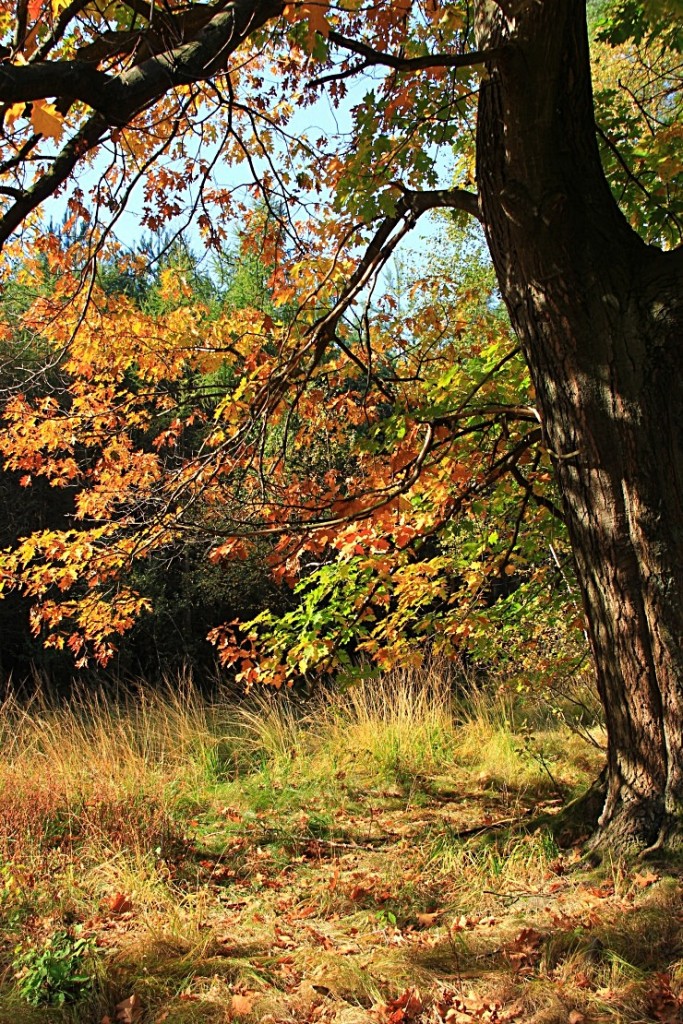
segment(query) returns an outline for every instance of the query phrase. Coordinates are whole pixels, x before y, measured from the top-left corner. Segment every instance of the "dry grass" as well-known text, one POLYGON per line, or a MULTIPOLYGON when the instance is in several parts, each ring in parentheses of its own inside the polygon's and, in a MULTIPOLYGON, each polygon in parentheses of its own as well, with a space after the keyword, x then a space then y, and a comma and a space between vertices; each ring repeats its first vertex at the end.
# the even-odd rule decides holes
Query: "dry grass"
MULTIPOLYGON (((205 699, 185 680, 160 692, 122 693, 118 700, 83 694, 63 706, 38 695, 28 706, 9 696, 0 711, 0 1022, 99 1024, 134 994, 141 1009, 140 1024, 243 1020, 277 1022, 451 1021, 567 1022, 572 1011, 590 1021, 677 1020, 683 973, 681 890, 677 878, 613 865, 607 875, 588 874, 577 849, 559 850, 550 829, 524 827, 538 808, 551 813, 597 771, 600 753, 566 726, 567 709, 504 692, 458 694, 437 669, 372 682, 301 703, 264 693, 248 703, 205 699), (45 960, 51 936, 64 933, 73 944, 84 937, 92 954, 84 968, 94 977, 75 1003, 32 1007, 21 996, 22 980, 56 968, 45 960)), ((581 729, 599 732, 582 712, 581 729)))

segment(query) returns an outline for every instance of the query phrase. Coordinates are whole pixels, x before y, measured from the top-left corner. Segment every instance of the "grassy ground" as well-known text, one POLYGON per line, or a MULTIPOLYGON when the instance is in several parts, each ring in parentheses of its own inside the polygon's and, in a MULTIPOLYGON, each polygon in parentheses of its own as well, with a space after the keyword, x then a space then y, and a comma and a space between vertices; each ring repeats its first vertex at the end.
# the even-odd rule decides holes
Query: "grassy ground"
POLYGON ((413 677, 397 676, 300 706, 265 694, 250 704, 207 703, 186 682, 162 694, 140 693, 119 703, 91 698, 58 709, 38 698, 28 707, 8 698, 0 717, 0 1024, 133 1024, 243 1021, 420 1024, 521 1021, 539 1023, 683 1021, 683 891, 676 870, 610 863, 596 872, 582 862, 579 842, 550 828, 561 804, 586 786, 601 766, 600 732, 582 708, 580 735, 549 702, 498 696, 456 701, 436 672, 413 677))

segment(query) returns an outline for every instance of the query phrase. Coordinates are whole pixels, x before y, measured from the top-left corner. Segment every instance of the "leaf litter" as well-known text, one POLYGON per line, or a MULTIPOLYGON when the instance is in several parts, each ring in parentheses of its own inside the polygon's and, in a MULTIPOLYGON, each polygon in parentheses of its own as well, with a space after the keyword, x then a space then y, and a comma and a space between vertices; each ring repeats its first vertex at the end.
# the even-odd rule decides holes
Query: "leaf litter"
MULTIPOLYGON (((634 1024, 645 1021, 673 1024, 683 1019, 683 888, 675 868, 612 863, 595 870, 584 863, 579 845, 559 849, 547 824, 558 804, 534 794, 484 790, 472 777, 444 792, 410 786, 374 790, 337 784, 334 810, 327 795, 291 781, 291 802, 273 791, 264 805, 255 807, 249 781, 217 789, 179 823, 186 839, 169 851, 115 853, 106 867, 87 846, 47 851, 40 872, 16 865, 17 890, 30 891, 31 910, 20 919, 22 937, 39 943, 57 927, 54 902, 70 877, 73 890, 60 911, 76 917, 99 951, 100 971, 119 998, 100 993, 101 1011, 86 1018, 100 1024, 144 1024, 230 1020, 276 1024, 403 1024, 532 1024, 634 1024), (545 825, 535 827, 528 810, 546 813, 545 825)), ((7 924, 2 956, 10 957, 17 926, 7 924)), ((56 1019, 38 1012, 31 1023, 56 1019)))

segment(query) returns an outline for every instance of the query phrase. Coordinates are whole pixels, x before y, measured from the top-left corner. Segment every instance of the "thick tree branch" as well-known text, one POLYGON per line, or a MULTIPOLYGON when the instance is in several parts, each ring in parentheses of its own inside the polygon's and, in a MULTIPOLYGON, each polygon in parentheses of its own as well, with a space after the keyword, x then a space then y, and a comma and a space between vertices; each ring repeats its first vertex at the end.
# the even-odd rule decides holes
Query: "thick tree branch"
POLYGON ((101 114, 95 114, 69 142, 48 170, 36 182, 32 187, 22 194, 0 219, 0 248, 22 223, 28 215, 55 192, 60 185, 64 183, 83 156, 97 145, 109 130, 109 124, 101 114))
POLYGON ((15 50, 19 50, 23 43, 26 33, 28 0, 18 0, 16 11, 16 17, 14 39, 14 46, 15 50))
POLYGON ((80 100, 104 116, 112 127, 124 127, 134 115, 174 87, 206 80, 226 66, 229 57, 244 39, 268 20, 280 14, 283 5, 282 0, 261 0, 251 4, 248 0, 238 0, 227 9, 215 14, 194 39, 163 51, 118 76, 107 75, 86 61, 58 61, 27 65, 0 65, 0 102, 11 104, 50 97, 80 100))
POLYGON ((87 63, 79 61, 57 61, 40 64, 13 65, 6 63, 0 64, 0 101, 9 105, 57 96, 65 95, 72 99, 82 100, 94 109, 98 109, 100 96, 102 106, 106 107, 106 89, 114 83, 115 79, 87 63))
POLYGON ((231 55, 250 34, 281 13, 284 0, 235 0, 228 9, 215 15, 195 39, 160 54, 116 77, 107 74, 78 61, 16 66, 0 65, 0 102, 13 103, 55 96, 57 101, 79 99, 92 107, 95 112, 65 146, 48 171, 9 208, 0 219, 0 247, 25 218, 65 182, 81 158, 104 138, 110 128, 126 126, 137 114, 174 87, 206 80, 226 66, 231 55))
POLYGON ((140 64, 145 60, 182 43, 192 40, 217 14, 230 6, 230 0, 222 0, 208 5, 197 4, 175 13, 164 11, 144 3, 128 3, 132 13, 130 29, 104 31, 93 41, 78 48, 77 59, 84 59, 90 62, 98 62, 114 57, 120 57, 135 52, 135 63, 140 64), (140 18, 140 25, 135 24, 135 18, 140 18))
MULTIPOLYGON (((96 112, 66 145, 50 169, 32 188, 21 194, 0 220, 0 245, 4 242, 28 214, 53 193, 71 174, 80 157, 99 143, 109 128, 126 126, 133 117, 174 87, 206 80, 227 66, 228 59, 241 42, 270 19, 280 15, 284 0, 236 0, 225 9, 219 9, 192 39, 155 55, 117 76, 107 74, 88 62, 79 60, 23 65, 0 65, 0 101, 11 105, 55 96, 60 110, 74 100, 81 100, 96 112)), ((457 189, 417 193, 405 191, 398 203, 395 217, 386 219, 378 230, 358 271, 349 283, 348 294, 354 296, 363 285, 361 279, 367 273, 399 223, 436 207, 459 209, 479 217, 477 197, 467 191, 457 189)), ((413 69, 430 65, 426 58, 405 59, 377 53, 364 45, 331 32, 334 43, 359 48, 366 58, 398 68, 413 69)), ((481 63, 482 54, 443 55, 446 66, 456 67, 481 63)), ((348 306, 350 300, 343 302, 338 315, 348 306)), ((333 325, 324 344, 335 331, 333 325)))

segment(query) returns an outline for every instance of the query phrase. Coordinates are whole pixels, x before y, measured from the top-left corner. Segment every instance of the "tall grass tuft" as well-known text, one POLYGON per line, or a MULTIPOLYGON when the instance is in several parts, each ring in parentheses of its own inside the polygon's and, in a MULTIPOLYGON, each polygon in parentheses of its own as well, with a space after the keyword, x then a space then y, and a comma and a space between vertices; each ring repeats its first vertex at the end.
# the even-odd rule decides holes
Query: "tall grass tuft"
MULTIPOLYGON (((579 736, 568 741, 566 729, 544 727, 536 733, 528 713, 522 713, 505 691, 453 684, 437 664, 418 670, 394 672, 343 690, 335 689, 305 701, 268 691, 238 702, 229 691, 207 700, 186 676, 157 688, 121 689, 114 695, 81 691, 64 703, 39 690, 28 704, 9 694, 0 707, 0 816, 0 855, 7 860, 21 854, 22 847, 34 851, 89 839, 108 840, 113 848, 165 848, 173 841, 174 821, 182 810, 203 804, 213 790, 227 783, 259 777, 258 786, 311 785, 401 786, 405 789, 441 775, 479 780, 494 786, 551 787, 553 766, 574 742, 578 752, 585 746, 579 736)), ((565 759, 561 772, 571 770, 565 759)))
MULTIPOLYGON (((37 984, 52 962, 43 955, 56 944, 95 940, 103 977, 59 1018, 60 1024, 115 1017, 116 1002, 132 993, 140 994, 151 1021, 171 1007, 178 1019, 225 1019, 234 998, 284 1000, 294 974, 307 968, 314 980, 307 997, 375 1004, 415 976, 415 966, 387 954, 365 961, 365 942, 417 925, 424 914, 470 910, 475 890, 539 883, 558 854, 549 835, 509 840, 502 833, 490 845, 462 843, 461 830, 489 813, 506 815, 525 799, 524 809, 559 783, 568 787, 597 770, 595 750, 542 710, 496 683, 480 689, 433 664, 305 697, 266 691, 239 698, 227 688, 207 698, 187 675, 155 689, 142 685, 105 692, 80 691, 61 703, 42 688, 27 702, 9 693, 0 708, 0 1020, 34 1020, 18 989, 22 976, 37 984), (302 950, 289 956, 288 933, 280 934, 283 914, 289 912, 302 950), (327 934, 336 921, 345 955, 340 958, 327 934)), ((478 897, 483 908, 496 897, 478 897)), ((284 1019, 299 1019, 286 1007, 284 1019)))

